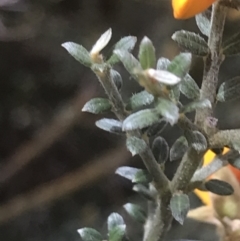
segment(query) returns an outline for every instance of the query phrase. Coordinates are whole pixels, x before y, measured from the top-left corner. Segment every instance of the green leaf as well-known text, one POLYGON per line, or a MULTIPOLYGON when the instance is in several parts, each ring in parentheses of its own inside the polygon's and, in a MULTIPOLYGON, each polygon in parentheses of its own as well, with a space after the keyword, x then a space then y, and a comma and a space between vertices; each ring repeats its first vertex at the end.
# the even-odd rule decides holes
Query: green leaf
POLYGON ((162 164, 166 162, 168 158, 169 154, 169 148, 168 144, 164 138, 159 136, 160 137, 155 138, 152 144, 152 151, 154 155, 155 158, 159 164, 162 164))
POLYGON ((146 214, 143 209, 139 206, 135 204, 129 203, 128 203, 123 206, 124 208, 131 217, 135 220, 143 224, 144 223, 145 223, 146 218, 146 214))
POLYGON ((196 23, 199 29, 202 33, 208 37, 210 36, 210 24, 211 12, 207 10, 201 13, 196 15, 195 17, 196 23))
POLYGON ((170 150, 170 161, 172 161, 181 160, 188 148, 188 143, 186 138, 184 137, 186 136, 182 136, 180 137, 175 141, 170 150))
POLYGON ((169 63, 171 63, 169 59, 162 57, 158 59, 157 64, 157 70, 167 70, 169 65, 171 64, 169 63))
POLYGON ((115 84, 118 90, 121 90, 123 83, 121 75, 116 71, 112 69, 110 69, 110 76, 112 80, 115 84))
POLYGON ((97 127, 103 130, 113 133, 117 134, 121 134, 123 133, 122 128, 122 124, 121 122, 114 119, 113 119, 104 118, 100 120, 95 123, 97 127))
MULTIPOLYGON (((114 49, 115 50, 120 50, 131 51, 134 47, 136 43, 137 39, 136 37, 132 36, 127 36, 125 37, 124 37, 119 41, 115 44, 114 49)), ((108 63, 112 65, 113 65, 119 62, 120 61, 119 59, 115 53, 114 52, 107 62, 108 63)))
POLYGON ((158 122, 159 120, 159 114, 153 109, 145 109, 132 114, 126 118, 123 122, 122 130, 126 131, 134 130, 138 129, 142 129, 151 125, 158 122))
POLYGON ((195 55, 203 57, 208 55, 209 51, 209 49, 207 43, 200 35, 196 34, 193 32, 186 31, 184 30, 180 30, 182 31, 178 31, 173 34, 172 39, 177 42, 180 47, 186 51, 187 51, 195 55))
POLYGON ((145 141, 136 137, 128 137, 126 143, 127 149, 131 152, 132 156, 137 155, 135 154, 140 154, 146 150, 147 149, 147 145, 145 141))
POLYGON ((125 50, 118 50, 120 49, 114 51, 114 52, 119 59, 123 64, 125 68, 130 74, 134 79, 138 80, 137 75, 136 77, 136 72, 141 71, 142 71, 142 68, 139 62, 132 54, 125 50))
POLYGON ((149 190, 145 185, 139 184, 137 184, 133 186, 133 190, 135 191, 145 198, 150 201, 155 201, 155 196, 157 195, 153 195, 155 194, 149 190))
POLYGON ((145 170, 140 169, 126 166, 123 166, 118 168, 115 173, 121 176, 126 178, 126 179, 130 180, 134 183, 149 183, 152 179, 149 173, 145 170))
POLYGON ((221 180, 215 179, 211 179, 205 183, 205 186, 207 190, 218 195, 225 196, 232 195, 234 192, 234 190, 232 186, 228 183, 221 180))
POLYGON ((179 222, 182 226, 183 224, 185 219, 190 208, 190 204, 188 196, 185 194, 181 194, 181 193, 179 194, 174 194, 170 201, 170 208, 173 216, 175 220, 179 222))
POLYGON ((92 48, 90 52, 91 55, 98 54, 109 42, 112 36, 112 32, 111 28, 109 29, 100 36, 100 37, 97 41, 92 48))
POLYGON ((102 236, 97 230, 90 228, 82 228, 77 230, 83 240, 84 241, 101 241, 103 240, 102 236))
POLYGON ((177 85, 173 87, 172 86, 170 93, 170 99, 177 103, 179 101, 180 95, 180 87, 181 86, 177 85))
POLYGON ((147 105, 151 104, 154 100, 154 96, 149 93, 145 90, 140 92, 136 94, 135 94, 130 98, 128 104, 127 102, 126 109, 129 110, 134 110, 139 109, 147 105))
POLYGON ((161 98, 160 97, 156 108, 158 113, 163 117, 164 117, 166 121, 168 121, 171 125, 175 125, 173 124, 177 123, 179 116, 179 110, 177 106, 172 102, 168 100, 161 98))
POLYGON ((240 96, 240 76, 234 78, 222 83, 219 88, 218 91, 217 96, 217 100, 221 102, 230 101, 238 99, 240 96))
POLYGON ((185 132, 185 136, 188 142, 189 146, 190 146, 196 150, 198 152, 205 151, 207 148, 207 141, 203 134, 198 131, 194 131, 186 130, 185 132))
POLYGON ((185 95, 187 98, 192 99, 196 99, 200 97, 200 90, 197 84, 193 78, 188 74, 186 74, 186 75, 182 80, 180 83, 180 89, 181 93, 185 95))
POLYGON ((140 44, 139 51, 139 57, 138 55, 142 68, 145 69, 154 68, 156 63, 155 49, 150 39, 145 36, 141 42, 140 44))
POLYGON ((236 33, 225 41, 223 44, 223 54, 227 56, 239 55, 240 53, 240 32, 238 32, 236 33))
POLYGON ((185 76, 189 71, 191 64, 192 59, 192 55, 189 53, 182 53, 178 55, 172 60, 167 69, 170 72, 181 78, 185 77, 185 76))
POLYGON ((202 99, 204 100, 199 100, 192 102, 188 104, 182 108, 181 108, 180 112, 182 113, 186 113, 194 111, 197 109, 200 109, 211 108, 211 102, 207 99, 202 99))
POLYGON ((108 218, 107 225, 108 223, 108 231, 109 241, 121 241, 124 235, 125 235, 126 227, 126 226, 122 217, 117 213, 112 213, 108 218))
POLYGON ((159 122, 154 124, 148 128, 147 132, 147 136, 150 137, 158 135, 162 132, 163 132, 166 127, 168 124, 164 118, 160 119, 159 118, 159 122))
POLYGON ((104 98, 94 98, 92 99, 86 103, 82 109, 83 112, 89 112, 94 114, 98 114, 111 110, 112 106, 109 100, 104 98))
POLYGON ((82 64, 88 67, 91 67, 92 63, 92 61, 89 52, 82 46, 78 44, 71 42, 66 42, 62 44, 62 48, 63 46, 73 58, 74 56, 75 60, 76 60, 82 64))

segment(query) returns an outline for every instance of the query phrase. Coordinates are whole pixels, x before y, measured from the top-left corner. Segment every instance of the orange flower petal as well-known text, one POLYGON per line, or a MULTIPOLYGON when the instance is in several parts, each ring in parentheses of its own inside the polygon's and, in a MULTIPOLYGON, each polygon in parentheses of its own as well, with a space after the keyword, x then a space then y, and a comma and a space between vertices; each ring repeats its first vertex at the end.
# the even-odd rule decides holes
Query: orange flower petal
POLYGON ((175 18, 178 19, 185 19, 190 18, 205 10, 211 6, 216 0, 172 0, 173 13, 175 18))

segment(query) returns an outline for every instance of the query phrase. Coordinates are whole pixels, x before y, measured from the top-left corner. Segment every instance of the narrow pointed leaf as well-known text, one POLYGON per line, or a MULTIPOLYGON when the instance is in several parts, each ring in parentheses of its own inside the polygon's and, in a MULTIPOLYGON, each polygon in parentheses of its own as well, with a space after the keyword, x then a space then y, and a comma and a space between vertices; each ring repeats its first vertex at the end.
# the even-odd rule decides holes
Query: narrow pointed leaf
POLYGON ((114 52, 117 56, 119 59, 123 64, 125 68, 131 75, 131 76, 137 80, 136 73, 136 71, 141 71, 142 69, 142 68, 139 62, 132 54, 125 50, 118 50, 120 49, 114 51, 114 52))
MULTIPOLYGON (((136 43, 137 39, 136 37, 132 36, 128 36, 124 37, 115 44, 114 49, 115 50, 120 50, 131 51, 134 47, 136 43)), ((112 65, 118 63, 120 61, 119 59, 115 53, 114 52, 107 62, 108 63, 112 65)))
POLYGON ((122 128, 122 124, 121 122, 114 119, 110 119, 104 118, 100 120, 95 123, 97 127, 103 130, 114 133, 119 134, 123 133, 122 128))
POLYGON ((156 63, 155 49, 150 39, 146 37, 144 37, 140 44, 139 51, 139 60, 143 69, 155 68, 156 63))
POLYGON ((130 98, 128 103, 127 104, 126 109, 131 110, 135 110, 143 107, 150 104, 154 101, 154 96, 149 93, 145 90, 140 92, 136 94, 135 94, 130 98))
POLYGON ((207 149, 207 143, 206 139, 203 134, 197 131, 193 131, 187 130, 185 132, 185 136, 188 142, 189 146, 193 147, 197 152, 199 152, 203 151, 207 149))
POLYGON ((189 31, 181 30, 182 31, 178 31, 173 34, 172 39, 177 42, 180 47, 186 51, 187 51, 195 55, 203 57, 208 55, 207 54, 209 53, 209 49, 206 41, 199 35, 189 31))
POLYGON ((158 59, 157 64, 157 70, 167 70, 170 63, 171 63, 169 59, 162 57, 158 59))
POLYGON ((182 113, 186 113, 194 111, 197 109, 200 109, 211 108, 211 102, 207 99, 202 99, 204 100, 200 100, 192 102, 188 104, 182 108, 181 108, 180 112, 182 113))
POLYGON ((86 66, 89 67, 92 65, 92 61, 88 51, 82 46, 78 44, 71 42, 64 42, 66 43, 62 44, 62 48, 63 46, 73 58, 74 57, 77 61, 86 66))
POLYGON ((147 145, 145 141, 136 137, 128 137, 126 143, 127 149, 131 152, 132 156, 135 156, 136 154, 140 154, 146 150, 147 149, 147 145))
POLYGON ((181 160, 188 148, 188 144, 187 139, 183 136, 180 137, 175 141, 170 150, 170 161, 172 161, 181 160))
POLYGON ((164 138, 159 136, 160 137, 155 138, 152 144, 152 150, 155 158, 159 164, 162 164, 166 162, 168 158, 169 154, 169 148, 168 144, 164 138))
POLYGON ((189 71, 191 64, 192 59, 192 55, 189 53, 182 53, 178 55, 172 60, 167 69, 170 72, 181 78, 185 77, 185 76, 189 71))
POLYGON ((109 42, 112 36, 112 31, 113 30, 109 29, 104 33, 103 33, 97 41, 92 48, 91 52, 89 53, 92 54, 98 54, 109 42))
POLYGON ((198 99, 200 95, 200 89, 194 79, 188 74, 186 74, 186 75, 183 79, 180 84, 180 89, 181 93, 185 95, 187 98, 192 99, 198 99))
POLYGON ((218 195, 224 196, 231 195, 234 193, 234 190, 232 186, 228 183, 221 180, 216 179, 212 179, 208 181, 207 181, 204 186, 205 186, 207 190, 218 195))
POLYGON ((77 230, 83 240, 84 241, 102 241, 103 239, 102 235, 96 230, 91 228, 82 228, 77 230))
POLYGON ((94 114, 98 114, 111 110, 112 106, 109 100, 104 98, 94 98, 87 102, 82 109, 83 112, 89 112, 94 114))
POLYGON ((168 100, 161 98, 159 98, 159 100, 158 104, 156 108, 157 108, 157 112, 163 117, 172 125, 175 125, 173 124, 177 123, 179 116, 179 110, 177 106, 172 102, 168 100))
POLYGON ((118 90, 121 90, 123 83, 121 75, 115 70, 111 69, 110 70, 110 76, 112 80, 115 84, 118 90))
POLYGON ((170 208, 173 216, 176 221, 178 221, 182 226, 183 224, 185 219, 190 208, 190 204, 188 196, 185 194, 174 194, 170 201, 170 208))
POLYGON ((142 129, 151 125, 158 122, 159 120, 159 114, 153 109, 144 109, 146 110, 142 110, 130 115, 123 121, 123 125, 122 127, 124 131, 136 130, 137 129, 142 129))
POLYGON ((128 203, 124 205, 124 208, 131 217, 135 220, 141 223, 145 223, 146 218, 146 214, 143 209, 139 206, 135 204, 129 203, 128 203))
POLYGON ((211 12, 207 10, 201 13, 196 15, 195 17, 196 23, 199 29, 202 33, 203 34, 207 36, 208 38, 210 35, 210 26, 211 28, 210 24, 211 12))
POLYGON ((221 102, 236 100, 236 99, 240 98, 240 76, 239 76, 225 82, 220 85, 217 95, 217 100, 221 102))

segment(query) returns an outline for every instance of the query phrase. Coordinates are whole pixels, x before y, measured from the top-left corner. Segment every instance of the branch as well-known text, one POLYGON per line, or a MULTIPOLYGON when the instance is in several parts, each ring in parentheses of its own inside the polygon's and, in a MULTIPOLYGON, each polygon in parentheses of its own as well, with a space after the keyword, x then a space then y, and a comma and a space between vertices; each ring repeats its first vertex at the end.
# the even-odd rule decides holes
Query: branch
POLYGON ((209 138, 209 145, 214 148, 219 148, 226 146, 228 146, 234 149, 239 150, 240 150, 240 129, 236 129, 232 130, 224 130, 220 131, 213 135, 209 138))
POLYGON ((208 45, 211 52, 206 58, 204 62, 204 68, 203 79, 201 89, 201 94, 200 99, 209 99, 212 105, 212 108, 206 108, 202 110, 197 110, 196 113, 195 123, 204 130, 208 133, 208 129, 215 129, 214 126, 209 126, 208 122, 210 121, 211 117, 213 117, 213 109, 215 105, 216 93, 218 83, 218 79, 219 69, 221 64, 223 60, 223 56, 221 52, 222 37, 224 28, 225 21, 227 10, 227 8, 223 6, 217 0, 213 5, 210 36, 209 35, 208 45))

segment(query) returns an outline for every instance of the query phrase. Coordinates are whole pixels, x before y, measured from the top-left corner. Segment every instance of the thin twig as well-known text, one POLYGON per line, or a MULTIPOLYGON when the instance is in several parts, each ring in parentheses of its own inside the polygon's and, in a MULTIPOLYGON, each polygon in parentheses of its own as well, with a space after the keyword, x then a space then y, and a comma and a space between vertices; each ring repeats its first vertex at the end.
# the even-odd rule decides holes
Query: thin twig
POLYGON ((196 113, 195 123, 200 127, 208 133, 207 129, 216 129, 212 126, 209 126, 208 122, 209 122, 211 117, 213 117, 213 109, 215 105, 217 85, 218 85, 218 79, 219 69, 221 64, 223 60, 223 56, 221 52, 222 37, 223 33, 226 16, 227 12, 227 8, 223 6, 217 0, 213 5, 211 24, 211 29, 208 44, 210 51, 211 51, 204 61, 204 68, 203 79, 201 89, 201 94, 200 99, 209 99, 213 108, 206 108, 202 110, 197 110, 196 113))

